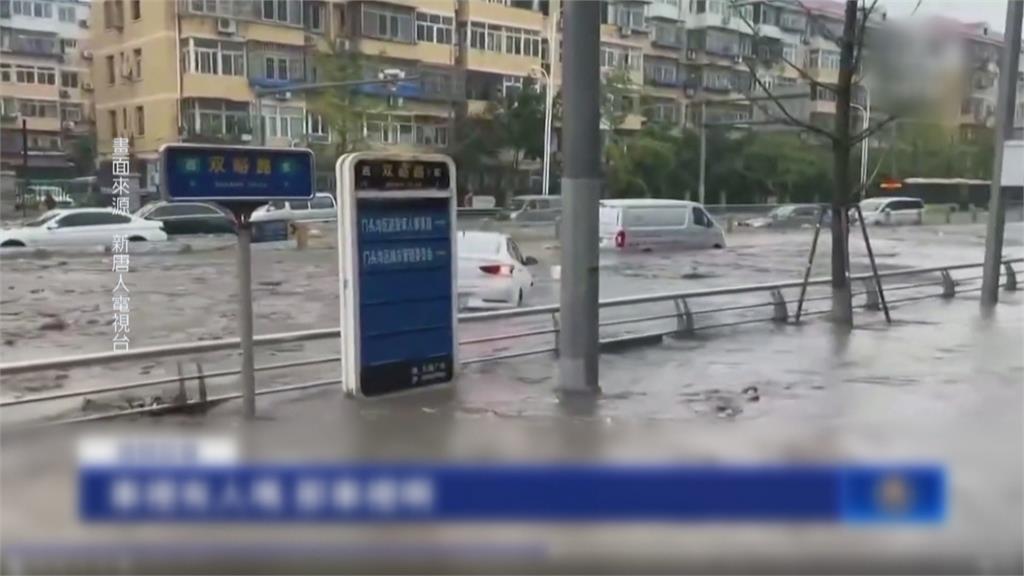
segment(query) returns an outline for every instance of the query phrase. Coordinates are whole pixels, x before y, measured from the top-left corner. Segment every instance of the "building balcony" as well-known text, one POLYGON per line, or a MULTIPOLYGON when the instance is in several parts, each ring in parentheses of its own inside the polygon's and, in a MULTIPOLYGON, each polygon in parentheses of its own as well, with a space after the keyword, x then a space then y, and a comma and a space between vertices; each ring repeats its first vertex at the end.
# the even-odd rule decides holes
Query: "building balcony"
POLYGON ((652 76, 646 76, 644 79, 644 84, 649 86, 662 87, 680 87, 684 85, 684 80, 678 77, 672 78, 660 78, 652 76))
POLYGON ((252 144, 255 136, 251 126, 246 126, 238 131, 232 132, 217 131, 202 129, 198 131, 186 125, 183 130, 182 141, 189 143, 235 145, 252 144))
POLYGON ((185 73, 182 77, 182 95, 186 98, 213 98, 220 99, 225 98, 238 101, 247 101, 253 98, 248 79, 242 76, 234 76, 185 73))
MULTIPOLYGON (((530 28, 538 30, 545 30, 545 15, 539 10, 532 10, 532 4, 519 3, 508 6, 501 4, 476 0, 470 0, 464 3, 463 9, 459 11, 459 21, 470 20, 493 22, 497 22, 504 25, 530 28)), ((423 2, 420 0, 414 3, 422 6, 423 2)))

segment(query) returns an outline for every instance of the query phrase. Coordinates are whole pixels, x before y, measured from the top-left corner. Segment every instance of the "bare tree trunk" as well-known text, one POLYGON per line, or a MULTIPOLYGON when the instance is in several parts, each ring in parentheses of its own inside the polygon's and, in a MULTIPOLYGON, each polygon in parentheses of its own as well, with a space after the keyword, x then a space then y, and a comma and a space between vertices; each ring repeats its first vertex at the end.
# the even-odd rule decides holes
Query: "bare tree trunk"
POLYGON ((848 276, 848 216, 847 209, 850 192, 850 163, 851 137, 850 118, 854 57, 858 16, 858 0, 846 0, 844 29, 840 54, 840 66, 836 88, 835 138, 833 142, 833 154, 832 239, 831 259, 832 275, 832 320, 839 324, 852 325, 852 314, 851 291, 848 276))

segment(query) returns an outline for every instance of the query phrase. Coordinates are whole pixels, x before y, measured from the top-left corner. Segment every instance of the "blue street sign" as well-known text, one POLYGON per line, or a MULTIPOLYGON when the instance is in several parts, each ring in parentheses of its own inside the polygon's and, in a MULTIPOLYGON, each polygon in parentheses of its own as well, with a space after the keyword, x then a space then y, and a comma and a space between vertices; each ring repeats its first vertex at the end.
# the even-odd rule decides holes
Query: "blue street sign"
POLYGON ((161 189, 169 201, 182 200, 228 202, 259 202, 283 199, 312 199, 315 191, 315 165, 312 151, 300 148, 273 148, 179 144, 166 144, 160 150, 162 184, 161 189))
POLYGON ((358 154, 344 157, 339 161, 339 184, 340 230, 343 235, 342 274, 345 386, 353 394, 371 397, 432 386, 452 381, 456 363, 456 314, 455 201, 453 164, 446 157, 394 156, 358 154))

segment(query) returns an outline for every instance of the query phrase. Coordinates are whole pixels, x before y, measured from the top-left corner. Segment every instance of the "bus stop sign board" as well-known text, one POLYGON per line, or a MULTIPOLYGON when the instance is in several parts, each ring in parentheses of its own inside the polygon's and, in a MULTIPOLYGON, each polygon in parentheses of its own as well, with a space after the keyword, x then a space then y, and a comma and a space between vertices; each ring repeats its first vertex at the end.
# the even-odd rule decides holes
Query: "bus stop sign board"
POLYGON ((338 162, 339 236, 342 304, 343 380, 347 392, 360 396, 371 397, 429 387, 451 381, 455 373, 457 301, 455 297, 457 262, 455 251, 455 171, 450 158, 437 155, 379 155, 363 153, 343 156, 338 162))
POLYGON ((297 148, 272 148, 233 146, 213 146, 182 144, 168 144, 161 148, 161 171, 164 196, 171 201, 203 201, 227 204, 238 203, 256 203, 285 199, 310 199, 314 197, 315 168, 312 150, 297 148))

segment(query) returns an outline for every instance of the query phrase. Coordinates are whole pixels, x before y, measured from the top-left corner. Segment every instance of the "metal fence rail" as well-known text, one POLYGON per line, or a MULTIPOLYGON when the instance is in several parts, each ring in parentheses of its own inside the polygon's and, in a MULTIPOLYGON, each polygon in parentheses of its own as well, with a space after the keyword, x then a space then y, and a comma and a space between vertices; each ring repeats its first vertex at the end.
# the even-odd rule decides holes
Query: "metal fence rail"
MULTIPOLYGON (((782 291, 802 287, 802 280, 674 292, 605 299, 599 303, 602 310, 618 309, 647 304, 672 304, 674 310, 601 320, 601 328, 662 322, 660 327, 640 332, 605 337, 601 343, 607 346, 644 342, 670 335, 763 322, 791 322, 789 307, 796 300, 784 298, 782 291), (698 299, 744 294, 770 294, 770 299, 760 302, 696 309, 691 309, 690 303, 698 299), (719 322, 695 323, 695 317, 751 310, 770 307, 771 313, 745 318, 724 318, 719 322)), ((559 305, 553 304, 528 308, 459 314, 459 323, 468 324, 517 318, 538 317, 551 324, 528 327, 516 332, 504 332, 460 340, 460 349, 496 341, 550 337, 554 340, 544 345, 537 343, 523 349, 474 357, 463 357, 460 364, 467 365, 558 352, 559 305)), ((110 352, 19 362, 0 365, 0 377, 128 362, 135 360, 159 358, 163 359, 237 349, 240 344, 236 338, 135 349, 125 352, 110 352)), ((889 302, 895 303, 919 300, 925 298, 954 296, 959 285, 978 278, 974 276, 955 280, 950 272, 981 268, 981 262, 886 271, 879 273, 879 280, 938 274, 938 280, 888 284, 883 287, 886 291, 942 286, 942 292, 910 296, 889 302)), ((163 377, 103 387, 68 391, 0 401, 0 408, 148 387, 239 374, 240 369, 225 369, 212 372, 163 377)), ((332 328, 262 335, 255 338, 256 345, 271 345, 340 338, 340 329, 332 328)), ((259 372, 339 362, 340 354, 257 366, 259 372)), ((862 283, 867 289, 853 292, 855 296, 866 296, 865 308, 877 310, 878 300, 873 274, 850 275, 851 283, 862 283)), ((153 406, 78 418, 73 421, 86 421, 127 414, 152 412, 195 404, 153 406)), ((1013 264, 1024 262, 1024 257, 1003 260, 1005 286, 1009 291, 1018 288, 1013 264)), ((261 389, 260 394, 317 387, 313 385, 298 384, 261 389)), ((807 286, 827 286, 831 278, 820 277, 808 281, 807 286)), ((239 395, 228 394, 207 399, 210 403, 234 398, 239 395)), ((828 308, 803 312, 807 316, 828 313, 828 308)), ((805 302, 828 300, 829 295, 806 298, 805 302)), ((330 380, 312 384, 327 385, 338 381, 330 380)), ((977 288, 963 288, 961 292, 973 291, 977 288)))

